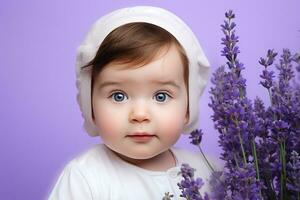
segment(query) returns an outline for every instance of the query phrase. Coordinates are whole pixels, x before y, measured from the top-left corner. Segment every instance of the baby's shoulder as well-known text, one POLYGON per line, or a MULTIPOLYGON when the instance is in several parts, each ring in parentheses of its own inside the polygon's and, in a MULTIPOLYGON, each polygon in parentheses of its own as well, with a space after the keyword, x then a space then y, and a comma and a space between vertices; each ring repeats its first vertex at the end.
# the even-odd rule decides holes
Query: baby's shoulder
POLYGON ((70 159, 70 163, 83 167, 95 166, 94 165, 94 164, 101 163, 105 159, 106 154, 102 144, 97 144, 84 151, 79 154, 74 158, 71 161, 70 159))
MULTIPOLYGON (((94 194, 99 193, 100 188, 106 188, 113 173, 114 168, 111 159, 107 154, 103 145, 104 144, 97 144, 81 153, 71 160, 67 165, 70 171, 78 171, 86 181, 89 185, 94 194)), ((103 192, 101 189, 101 195, 103 192)))
POLYGON ((73 196, 79 197, 76 199, 93 199, 101 194, 102 195, 107 195, 107 191, 105 189, 110 179, 107 173, 107 166, 102 163, 108 163, 105 157, 105 153, 100 145, 97 145, 85 151, 69 161, 67 163, 60 174, 52 192, 49 199, 74 199, 70 197, 73 196), (85 198, 79 198, 83 196, 85 198))
POLYGON ((68 164, 67 164, 69 168, 72 168, 80 171, 88 180, 89 178, 94 179, 96 175, 97 176, 102 176, 102 180, 105 175, 111 164, 111 159, 107 154, 103 145, 104 144, 97 144, 84 151, 71 160, 70 160, 68 164))

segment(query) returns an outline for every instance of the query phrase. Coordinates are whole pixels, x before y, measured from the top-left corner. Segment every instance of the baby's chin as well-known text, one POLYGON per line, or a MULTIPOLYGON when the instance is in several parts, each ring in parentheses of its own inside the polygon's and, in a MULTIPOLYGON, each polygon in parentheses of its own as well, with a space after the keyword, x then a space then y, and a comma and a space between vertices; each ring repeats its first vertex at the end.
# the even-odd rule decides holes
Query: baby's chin
POLYGON ((118 154, 119 157, 124 160, 128 162, 134 163, 136 162, 140 162, 152 159, 157 155, 135 155, 137 154, 132 155, 132 154, 130 155, 118 154))
MULTIPOLYGON (((117 156, 124 160, 129 161, 136 161, 143 160, 152 159, 160 154, 162 153, 160 152, 154 152, 153 150, 149 151, 145 151, 141 152, 142 151, 130 152, 120 152, 112 150, 117 156)), ((133 149, 132 151, 134 151, 133 149)))
POLYGON ((150 147, 152 148, 134 148, 129 151, 123 151, 119 149, 117 150, 112 149, 114 148, 110 148, 115 154, 116 155, 123 160, 133 163, 137 163, 145 161, 159 157, 161 155, 168 150, 168 147, 165 151, 165 149, 160 149, 154 150, 157 148, 153 147, 150 147))

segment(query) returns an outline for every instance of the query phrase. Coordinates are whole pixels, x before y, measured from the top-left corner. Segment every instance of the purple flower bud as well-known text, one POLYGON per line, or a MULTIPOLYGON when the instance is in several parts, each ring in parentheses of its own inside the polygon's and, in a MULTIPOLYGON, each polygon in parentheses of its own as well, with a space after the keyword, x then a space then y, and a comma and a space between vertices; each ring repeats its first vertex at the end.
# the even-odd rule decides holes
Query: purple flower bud
POLYGON ((201 143, 203 132, 202 134, 202 130, 195 129, 197 130, 192 131, 190 134, 189 138, 192 139, 191 143, 195 145, 199 145, 201 143))
POLYGON ((229 11, 225 13, 225 17, 229 19, 231 19, 235 18, 235 15, 232 10, 229 10, 229 11))
POLYGON ((275 76, 274 77, 274 72, 272 71, 263 70, 263 74, 259 76, 264 80, 259 82, 261 83, 259 84, 264 85, 262 86, 268 89, 272 87, 273 85, 273 79, 275 76))
POLYGON ((266 59, 262 58, 261 57, 259 63, 262 65, 267 67, 268 66, 267 63, 266 59))
POLYGON ((274 52, 274 50, 270 50, 270 48, 267 53, 267 57, 266 59, 264 58, 260 58, 260 59, 259 63, 267 68, 268 66, 272 65, 274 61, 277 54, 277 53, 274 52))

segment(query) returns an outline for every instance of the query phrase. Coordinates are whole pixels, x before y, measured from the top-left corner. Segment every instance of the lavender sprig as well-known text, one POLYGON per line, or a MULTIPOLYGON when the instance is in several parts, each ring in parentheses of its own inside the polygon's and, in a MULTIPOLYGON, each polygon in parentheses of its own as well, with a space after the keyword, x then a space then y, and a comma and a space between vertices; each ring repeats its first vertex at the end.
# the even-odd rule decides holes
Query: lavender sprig
POLYGON ((212 166, 211 164, 206 157, 200 145, 202 138, 203 133, 201 129, 200 130, 196 129, 197 130, 192 131, 190 134, 189 138, 193 140, 190 143, 197 146, 200 151, 201 154, 204 158, 206 162, 210 168, 212 172, 215 172, 215 170, 212 166))
POLYGON ((181 167, 181 172, 179 172, 182 176, 184 178, 181 182, 177 184, 182 192, 183 193, 179 196, 186 198, 188 200, 209 200, 208 194, 206 193, 202 196, 199 191, 204 184, 204 183, 201 178, 194 178, 194 173, 195 169, 191 168, 188 164, 184 163, 181 167))
POLYGON ((256 150, 256 143, 255 139, 260 131, 261 133, 261 127, 259 119, 255 114, 252 103, 246 96, 246 80, 243 78, 241 73, 244 68, 242 63, 238 59, 238 55, 240 51, 237 45, 238 41, 238 36, 235 35, 235 30, 236 24, 232 20, 235 16, 231 10, 224 15, 227 19, 221 27, 225 37, 221 39, 224 47, 220 54, 226 57, 227 61, 226 63, 229 70, 227 73, 225 66, 221 66, 213 75, 212 82, 215 87, 211 88, 210 92, 211 96, 211 103, 208 105, 213 109, 214 113, 212 117, 215 124, 215 128, 220 132, 219 141, 223 151, 221 158, 226 162, 224 167, 228 170, 224 172, 225 180, 225 184, 227 189, 226 198, 231 198, 240 196, 243 197, 242 191, 234 186, 228 180, 235 180, 233 172, 240 172, 249 171, 252 166, 254 173, 247 173, 247 180, 255 180, 255 184, 250 182, 243 188, 250 188, 255 187, 255 189, 249 190, 248 196, 259 195, 261 199, 260 191, 263 185, 260 183, 259 176, 258 160, 256 150), (252 161, 255 165, 249 165, 252 161), (250 194, 251 192, 255 192, 255 194, 250 194))
MULTIPOLYGON (((274 50, 268 50, 267 57, 268 58, 260 58, 260 59, 259 63, 265 67, 266 68, 262 71, 263 73, 263 74, 259 76, 264 80, 260 82, 261 85, 269 90, 273 85, 274 83, 273 79, 275 76, 273 71, 268 71, 267 68, 272 65, 274 61, 276 56, 277 56, 277 53, 274 52, 274 50)), ((270 91, 269 92, 270 94, 270 91)))

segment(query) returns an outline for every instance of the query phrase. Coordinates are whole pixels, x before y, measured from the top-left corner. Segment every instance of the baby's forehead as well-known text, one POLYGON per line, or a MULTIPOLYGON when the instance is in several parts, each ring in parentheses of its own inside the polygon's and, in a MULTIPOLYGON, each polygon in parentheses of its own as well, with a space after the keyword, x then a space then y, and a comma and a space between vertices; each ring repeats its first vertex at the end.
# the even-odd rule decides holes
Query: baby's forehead
POLYGON ((127 79, 120 80, 109 80, 103 81, 99 84, 98 88, 101 89, 103 89, 115 86, 122 86, 133 87, 140 86, 147 87, 166 86, 171 87, 175 89, 180 89, 180 81, 179 81, 175 79, 161 79, 145 80, 145 79, 141 81, 137 80, 127 79))
POLYGON ((106 82, 110 82, 131 83, 135 83, 137 84, 141 82, 146 82, 156 84, 162 84, 168 82, 180 82, 183 78, 183 70, 181 64, 171 65, 165 65, 159 62, 156 63, 154 62, 138 68, 133 68, 119 69, 121 68, 111 66, 106 68, 99 74, 98 79, 101 83, 106 82))

